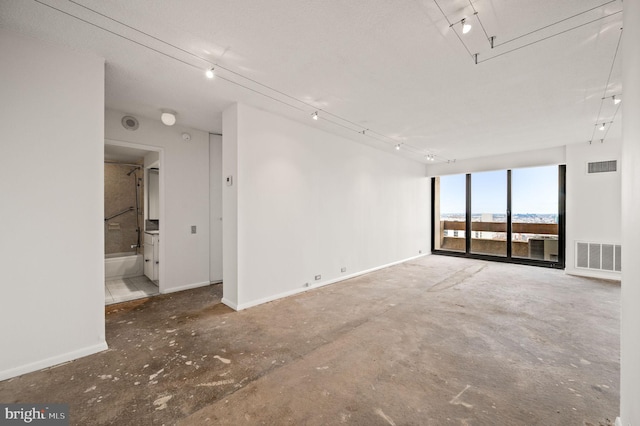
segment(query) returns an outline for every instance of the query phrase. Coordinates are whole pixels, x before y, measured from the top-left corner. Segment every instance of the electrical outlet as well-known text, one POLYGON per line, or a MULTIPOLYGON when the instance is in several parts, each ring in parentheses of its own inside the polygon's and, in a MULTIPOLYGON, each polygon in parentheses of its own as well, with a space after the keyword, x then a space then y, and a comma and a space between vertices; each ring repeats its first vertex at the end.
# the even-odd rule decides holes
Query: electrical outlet
POLYGON ((304 283, 303 287, 309 287, 309 283, 307 282, 308 283, 304 283))
POLYGON ((419 254, 422 254, 422 250, 419 250, 419 254))
POLYGON ((346 272, 347 268, 346 267, 342 267, 341 270, 342 273, 346 272))
POLYGON ((192 226, 191 227, 191 234, 196 234, 196 229, 197 229, 195 225, 194 225, 192 226))
POLYGON ((315 275, 315 280, 317 281, 321 279, 321 275, 315 275))

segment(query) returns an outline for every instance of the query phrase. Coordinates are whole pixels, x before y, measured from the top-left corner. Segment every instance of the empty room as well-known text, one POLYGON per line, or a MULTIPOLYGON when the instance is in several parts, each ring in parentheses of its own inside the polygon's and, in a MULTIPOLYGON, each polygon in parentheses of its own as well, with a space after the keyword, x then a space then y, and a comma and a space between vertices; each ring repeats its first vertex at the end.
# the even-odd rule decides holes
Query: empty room
POLYGON ((0 423, 78 425, 241 425, 541 425, 640 426, 640 263, 638 259, 640 177, 640 47, 640 4, 637 0, 495 1, 482 0, 302 1, 0 0, 0 253, 0 315, 2 338, 0 361, 0 423))

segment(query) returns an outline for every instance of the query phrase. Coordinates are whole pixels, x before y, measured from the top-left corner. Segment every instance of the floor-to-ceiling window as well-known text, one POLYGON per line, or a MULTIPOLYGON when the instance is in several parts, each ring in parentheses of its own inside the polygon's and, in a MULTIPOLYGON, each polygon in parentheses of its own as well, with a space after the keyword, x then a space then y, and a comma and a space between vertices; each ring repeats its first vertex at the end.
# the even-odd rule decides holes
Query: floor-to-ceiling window
POLYGON ((558 261, 558 240, 559 236, 558 223, 559 216, 558 207, 558 166, 547 166, 511 170, 511 208, 512 228, 511 233, 512 257, 558 261))
POLYGON ((500 256, 507 256, 507 170, 485 172, 471 174, 471 244, 470 249, 471 253, 500 256))
POLYGON ((433 237, 432 252, 438 253, 564 268, 564 248, 565 166, 545 166, 434 177, 432 181, 432 215, 433 237))
POLYGON ((436 183, 435 187, 438 194, 434 198, 437 202, 433 204, 434 208, 434 249, 441 250, 459 252, 465 253, 466 219, 466 175, 461 174, 457 175, 451 175, 434 178, 436 183))

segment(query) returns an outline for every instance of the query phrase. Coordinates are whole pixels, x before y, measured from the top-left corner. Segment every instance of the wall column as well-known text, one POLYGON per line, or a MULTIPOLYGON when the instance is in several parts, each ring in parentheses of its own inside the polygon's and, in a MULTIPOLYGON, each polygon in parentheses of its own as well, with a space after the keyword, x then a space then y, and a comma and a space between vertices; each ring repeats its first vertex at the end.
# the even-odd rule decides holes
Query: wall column
POLYGON ((622 184, 622 280, 621 303, 621 374, 620 405, 621 415, 619 424, 625 426, 640 425, 640 362, 640 308, 640 244, 640 220, 638 214, 640 210, 640 55, 640 23, 640 0, 627 0, 623 2, 624 10, 624 32, 622 44, 623 87, 622 96, 623 100, 622 184))

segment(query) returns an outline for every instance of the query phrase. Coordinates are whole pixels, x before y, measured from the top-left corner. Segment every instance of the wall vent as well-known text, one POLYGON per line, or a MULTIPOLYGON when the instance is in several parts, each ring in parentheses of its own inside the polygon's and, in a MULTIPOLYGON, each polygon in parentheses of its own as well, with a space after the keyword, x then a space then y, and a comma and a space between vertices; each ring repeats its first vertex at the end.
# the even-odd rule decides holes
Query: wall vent
POLYGON ((576 268, 606 271, 621 272, 621 245, 584 242, 576 242, 576 268))
POLYGON ((591 162, 587 163, 587 173, 589 174, 596 173, 617 172, 617 160, 607 160, 609 161, 591 162))

